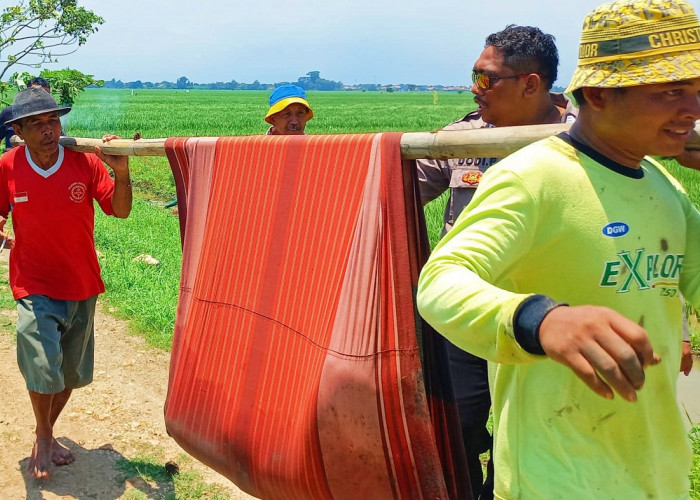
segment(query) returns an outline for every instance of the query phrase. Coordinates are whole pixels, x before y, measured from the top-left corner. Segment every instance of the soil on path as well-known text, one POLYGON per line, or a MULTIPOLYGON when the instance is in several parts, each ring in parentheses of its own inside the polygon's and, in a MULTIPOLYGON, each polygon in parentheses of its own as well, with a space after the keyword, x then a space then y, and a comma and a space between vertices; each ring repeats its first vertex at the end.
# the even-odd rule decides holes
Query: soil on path
MULTIPOLYGON (((85 388, 76 390, 56 425, 55 436, 74 453, 76 460, 72 465, 54 467, 51 478, 39 480, 28 475, 26 468, 33 441, 34 421, 27 391, 16 363, 15 334, 6 327, 15 325, 16 310, 0 311, 0 434, 0 499, 95 499, 144 498, 130 490, 137 489, 150 499, 164 498, 173 492, 172 481, 148 482, 136 477, 129 477, 117 467, 122 458, 157 457, 162 465, 171 460, 179 465, 180 472, 197 471, 206 483, 215 484, 231 499, 252 499, 229 481, 186 454, 166 433, 163 415, 163 407, 167 389, 169 354, 151 347, 141 338, 128 334, 127 325, 104 311, 98 302, 94 382, 85 388)), ((0 272, 6 273, 7 251, 0 255, 0 272)), ((179 493, 177 498, 188 498, 179 493)))

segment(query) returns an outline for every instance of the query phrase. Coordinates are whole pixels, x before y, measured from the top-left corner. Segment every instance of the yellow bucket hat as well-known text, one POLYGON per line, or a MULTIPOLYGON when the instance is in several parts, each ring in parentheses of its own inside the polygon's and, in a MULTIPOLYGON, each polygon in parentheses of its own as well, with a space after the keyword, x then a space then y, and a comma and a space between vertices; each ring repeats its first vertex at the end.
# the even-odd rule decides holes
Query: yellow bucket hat
POLYGON ((307 120, 311 120, 314 116, 311 108, 306 99, 306 93, 301 87, 291 84, 284 84, 274 89, 269 98, 269 109, 264 119, 267 123, 272 123, 271 116, 281 111, 290 105, 296 103, 304 105, 307 109, 307 120))
POLYGON ((602 88, 623 87, 686 80, 700 77, 700 23, 692 7, 683 0, 619 0, 599 6, 585 18, 582 30, 577 68, 566 91, 571 92, 582 87, 598 87, 602 88))

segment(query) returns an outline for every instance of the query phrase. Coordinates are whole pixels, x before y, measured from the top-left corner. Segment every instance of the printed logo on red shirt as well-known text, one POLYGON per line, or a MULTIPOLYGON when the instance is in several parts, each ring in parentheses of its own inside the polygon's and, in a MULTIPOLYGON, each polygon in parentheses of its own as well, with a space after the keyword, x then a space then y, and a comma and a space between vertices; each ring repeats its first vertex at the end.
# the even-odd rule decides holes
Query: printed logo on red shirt
POLYGON ((478 170, 472 170, 474 171, 469 171, 464 174, 461 179, 465 184, 474 185, 478 184, 480 179, 482 175, 482 172, 478 170))
POLYGON ((86 197, 87 188, 85 184, 81 182, 75 182, 69 186, 70 198, 72 202, 80 203, 84 201, 86 197))

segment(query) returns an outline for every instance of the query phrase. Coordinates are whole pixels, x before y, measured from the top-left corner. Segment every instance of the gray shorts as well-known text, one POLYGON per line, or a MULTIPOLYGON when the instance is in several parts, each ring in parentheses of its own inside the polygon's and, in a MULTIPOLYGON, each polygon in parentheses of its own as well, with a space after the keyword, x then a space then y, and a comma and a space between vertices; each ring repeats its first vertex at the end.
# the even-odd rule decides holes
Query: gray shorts
POLYGON ((25 379, 28 390, 44 394, 52 394, 60 392, 67 388, 77 388, 89 384, 93 377, 94 355, 94 317, 97 295, 82 301, 55 300, 43 295, 31 295, 17 300, 18 319, 17 324, 17 357, 20 370, 25 379))

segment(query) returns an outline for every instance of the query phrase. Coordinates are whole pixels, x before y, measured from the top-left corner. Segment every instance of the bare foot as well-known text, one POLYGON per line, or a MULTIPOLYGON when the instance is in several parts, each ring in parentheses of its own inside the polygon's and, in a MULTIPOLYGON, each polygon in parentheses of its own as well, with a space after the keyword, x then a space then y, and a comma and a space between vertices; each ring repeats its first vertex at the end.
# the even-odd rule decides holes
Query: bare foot
POLYGON ((52 438, 37 438, 34 444, 28 466, 29 471, 35 478, 46 478, 50 476, 49 468, 51 463, 52 438))
POLYGON ((53 439, 51 455, 51 459, 54 464, 59 465, 67 465, 73 462, 75 458, 71 451, 67 448, 62 445, 55 439, 53 439))

